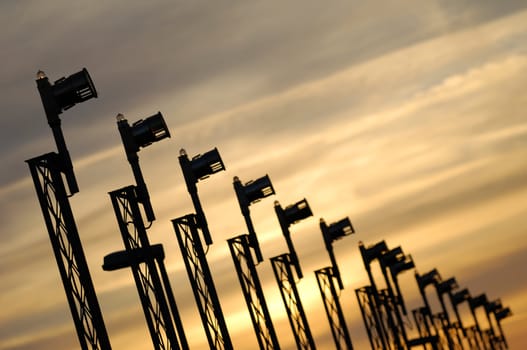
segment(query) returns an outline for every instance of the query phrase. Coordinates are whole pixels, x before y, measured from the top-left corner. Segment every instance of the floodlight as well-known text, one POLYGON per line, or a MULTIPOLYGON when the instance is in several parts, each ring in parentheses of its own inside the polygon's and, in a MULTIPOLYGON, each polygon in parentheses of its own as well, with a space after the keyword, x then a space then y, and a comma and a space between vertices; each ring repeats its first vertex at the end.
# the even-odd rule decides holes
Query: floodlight
POLYGON ((441 282, 436 285, 437 292, 441 295, 447 293, 451 292, 453 289, 457 289, 458 287, 457 281, 456 281, 455 277, 453 277, 441 282))
POLYGON ((402 261, 398 261, 395 263, 389 266, 390 272, 394 280, 399 273, 409 270, 415 267, 414 261, 410 255, 407 255, 402 261))
POLYGON ((294 204, 288 206, 284 209, 281 208, 278 202, 275 202, 275 209, 282 209, 279 218, 282 217, 282 220, 289 226, 298 222, 304 219, 313 215, 313 214, 306 199, 304 199, 294 204))
POLYGON ((275 194, 274 189, 268 175, 264 176, 256 180, 247 182, 243 187, 243 195, 246 199, 249 204, 259 201, 259 200, 269 196, 275 194))
POLYGON ((495 317, 498 323, 503 319, 509 317, 513 315, 513 314, 510 308, 508 307, 504 308, 503 308, 500 310, 495 312, 495 317))
POLYGON ((201 155, 198 155, 192 158, 191 165, 194 175, 196 179, 203 179, 215 173, 226 169, 223 163, 217 148, 213 149, 201 155))
POLYGON ((401 247, 400 246, 383 253, 380 258, 380 263, 381 261, 382 266, 386 268, 396 263, 401 262, 405 260, 405 256, 403 252, 401 247))
POLYGON ((121 114, 117 114, 118 126, 127 155, 132 155, 138 152, 142 148, 146 147, 151 144, 171 136, 162 114, 159 112, 147 118, 138 120, 130 126, 126 118, 121 114))
POLYGON ((486 308, 487 313, 494 312, 501 310, 503 307, 500 299, 497 299, 493 301, 487 303, 486 308))
POLYGON ((479 295, 471 298, 469 302, 471 309, 473 310, 478 307, 483 306, 484 306, 488 303, 486 294, 481 294, 479 295))
POLYGON ((470 299, 471 297, 469 292, 468 289, 465 288, 465 289, 459 291, 452 294, 452 303, 457 306, 459 304, 470 299))
POLYGON ((367 248, 361 243, 363 242, 359 242, 359 246, 364 262, 367 267, 374 260, 380 258, 380 256, 384 253, 388 251, 388 249, 385 241, 383 240, 367 248))
MULTIPOLYGON (((331 243, 336 240, 340 239, 351 234, 356 233, 348 217, 347 217, 337 222, 333 223, 326 227, 323 231, 325 238, 331 243)), ((321 229, 324 224, 321 218, 321 229)))
POLYGON ((433 284, 438 284, 441 279, 440 275, 437 270, 438 269, 434 269, 422 275, 416 274, 415 276, 420 290, 424 290, 428 285, 433 284))
POLYGON ((109 254, 104 257, 104 262, 102 268, 106 271, 111 271, 128 267, 145 262, 149 259, 163 260, 165 256, 162 244, 156 244, 145 248, 137 248, 129 251, 125 250, 114 252, 109 254))
POLYGON ((143 178, 139 163, 137 152, 141 149, 153 143, 170 137, 170 133, 161 113, 160 112, 145 119, 141 119, 129 126, 127 119, 122 114, 118 114, 116 118, 118 127, 128 160, 131 166, 136 182, 137 200, 143 204, 147 219, 151 222, 155 220, 155 216, 151 204, 147 188, 143 178))
POLYGON ((37 83, 46 112, 57 115, 79 103, 97 97, 97 92, 90 76, 85 67, 82 70, 67 77, 63 77, 56 81, 51 85, 48 79, 43 71, 37 72, 37 83))
POLYGON ((85 67, 84 69, 66 78, 62 78, 56 81, 53 86, 53 94, 61 111, 66 110, 74 106, 75 104, 83 102, 92 98, 97 98, 97 93, 95 87, 89 74, 85 67))

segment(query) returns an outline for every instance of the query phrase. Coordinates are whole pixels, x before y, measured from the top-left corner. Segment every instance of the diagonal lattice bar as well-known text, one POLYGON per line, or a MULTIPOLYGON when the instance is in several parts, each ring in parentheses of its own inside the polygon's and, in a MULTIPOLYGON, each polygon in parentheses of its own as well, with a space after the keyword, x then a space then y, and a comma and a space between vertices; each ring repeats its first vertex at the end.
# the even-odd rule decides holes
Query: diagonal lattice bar
POLYGON ((241 287, 250 315, 260 348, 264 350, 280 348, 263 293, 252 255, 250 249, 249 236, 245 234, 229 239, 228 242, 229 246, 241 287))
POLYGON ((209 344, 211 349, 231 349, 233 348, 224 318, 220 303, 201 241, 198 230, 196 215, 191 214, 172 220, 173 224, 194 295, 209 344))
POLYGON ((292 271, 291 266, 292 263, 290 254, 283 254, 270 259, 273 269, 287 313, 297 346, 298 350, 307 349, 316 349, 315 345, 303 307, 301 302, 292 271))
POLYGON ((336 347, 338 350, 349 349, 353 349, 351 338, 349 334, 335 285, 336 278, 331 267, 326 267, 315 271, 315 274, 330 326, 336 347))
POLYGON ((59 155, 55 153, 49 153, 27 161, 33 180, 58 267, 62 280, 79 340, 81 349, 111 349, 111 347, 82 246, 59 167, 59 155))
POLYGON ((370 286, 366 286, 355 290, 361 312, 372 350, 380 350, 389 349, 383 336, 383 326, 381 322, 381 317, 378 311, 373 293, 373 288, 370 286))
MULTIPOLYGON (((134 263, 130 265, 134 278, 152 340, 155 349, 189 349, 179 315, 168 280, 162 259, 157 259, 152 255, 146 255, 144 263, 134 263)), ((141 249, 148 251, 151 247, 139 208, 135 186, 128 186, 109 193, 111 199, 126 251, 130 253, 141 249)))

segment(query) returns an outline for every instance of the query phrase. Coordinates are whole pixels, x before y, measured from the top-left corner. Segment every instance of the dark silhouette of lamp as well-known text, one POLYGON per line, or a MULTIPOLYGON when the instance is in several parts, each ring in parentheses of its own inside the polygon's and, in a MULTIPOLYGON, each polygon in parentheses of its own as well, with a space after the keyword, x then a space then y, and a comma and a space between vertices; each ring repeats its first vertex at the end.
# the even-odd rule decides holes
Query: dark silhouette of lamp
POLYGON ((104 257, 103 266, 102 265, 103 270, 107 271, 111 271, 129 267, 142 263, 146 262, 147 259, 154 259, 163 260, 165 256, 163 248, 161 244, 155 244, 145 248, 137 248, 130 251, 126 250, 119 251, 108 254, 104 257))
POLYGON ((73 171, 73 167, 69 153, 67 149, 61 128, 61 121, 58 115, 77 104, 98 96, 95 87, 87 70, 84 67, 81 71, 67 77, 63 77, 51 84, 43 71, 37 72, 37 85, 46 114, 49 126, 51 127, 58 150, 61 171, 64 172, 71 196, 79 191, 75 176, 73 171))
POLYGON ((147 219, 151 222, 155 220, 155 216, 151 204, 148 192, 139 164, 139 159, 137 154, 139 150, 165 138, 170 137, 170 133, 161 113, 160 112, 147 118, 138 120, 130 126, 126 118, 121 114, 117 114, 117 123, 127 157, 132 169, 137 185, 136 189, 138 201, 143 204, 147 219))
POLYGON ((254 249, 257 261, 262 262, 263 258, 254 227, 251 220, 249 206, 254 203, 255 203, 268 196, 275 194, 274 189, 268 175, 266 175, 253 181, 250 181, 243 185, 237 175, 233 180, 233 185, 235 190, 242 214, 244 217, 249 233, 249 244, 254 249))
POLYGON ((289 229, 290 226, 304 219, 313 215, 308 203, 306 199, 299 201, 294 204, 290 205, 283 209, 278 201, 275 201, 274 205, 280 226, 288 247, 290 254, 291 263, 295 266, 298 278, 302 278, 303 276, 299 262, 291 237, 289 229))
POLYGON ((225 167, 217 148, 215 148, 203 154, 199 154, 191 159, 189 159, 185 150, 181 148, 179 160, 185 180, 189 194, 190 194, 196 211, 197 222, 203 233, 206 244, 209 245, 213 243, 206 219, 197 192, 197 182, 207 178, 211 175, 220 171, 225 170, 225 167))
POLYGON ((339 287, 341 290, 344 288, 342 280, 333 250, 332 244, 333 242, 351 234, 356 233, 348 217, 340 220, 329 225, 327 225, 323 218, 320 219, 320 227, 323 237, 326 249, 328 252, 332 266, 334 274, 337 279, 339 287))

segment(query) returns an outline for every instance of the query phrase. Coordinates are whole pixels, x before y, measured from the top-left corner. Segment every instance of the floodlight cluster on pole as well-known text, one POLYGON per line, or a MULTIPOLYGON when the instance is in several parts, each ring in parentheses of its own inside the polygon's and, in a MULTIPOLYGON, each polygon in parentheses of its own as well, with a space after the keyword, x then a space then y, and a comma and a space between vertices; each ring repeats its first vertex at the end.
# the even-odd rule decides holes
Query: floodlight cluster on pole
POLYGON ((111 349, 110 343, 85 256, 68 197, 73 195, 79 191, 73 168, 72 162, 63 136, 59 114, 79 103, 97 97, 97 93, 86 68, 66 78, 62 78, 51 84, 43 71, 38 72, 36 81, 48 122, 52 130, 58 151, 27 160, 55 257, 74 323, 81 349, 111 349), (67 189, 63 179, 63 174, 67 182, 67 189))
MULTIPOLYGON (((359 243, 359 249, 370 284, 355 290, 372 350, 396 350, 416 347, 435 350, 459 350, 468 349, 491 350, 508 348, 501 322, 512 315, 510 308, 503 306, 500 299, 489 300, 486 294, 472 296, 468 289, 460 289, 455 276, 444 280, 436 269, 423 274, 418 273, 412 256, 405 254, 400 246, 390 249, 384 240, 369 246, 359 243), (413 270, 423 305, 408 312, 399 280, 400 275, 413 270), (373 262, 378 262, 383 281, 380 289, 372 271, 373 262), (472 324, 464 324, 459 307, 464 304, 470 312, 472 324), (437 298, 441 310, 433 310, 429 297, 437 298), (418 336, 413 338, 409 328, 414 326, 418 336)), ((97 92, 87 69, 51 83, 43 71, 37 73, 37 86, 58 151, 49 153, 27 160, 66 294, 81 349, 111 350, 111 346, 68 198, 79 191, 71 160, 63 135, 59 115, 77 104, 97 97, 97 92)), ((161 244, 151 244, 146 231, 156 219, 147 186, 140 167, 138 154, 141 149, 171 136, 162 114, 158 113, 130 124, 122 114, 117 114, 117 126, 136 184, 108 192, 125 249, 113 252, 104 257, 102 268, 106 271, 130 268, 133 276, 154 349, 190 349, 165 265, 165 250, 161 244)), ((210 350, 233 350, 232 344, 206 255, 213 241, 198 193, 197 183, 225 169, 219 150, 215 148, 190 158, 182 148, 178 159, 195 212, 172 220, 174 229, 210 350)), ((260 349, 271 350, 280 347, 256 268, 264 259, 250 214, 250 205, 276 193, 269 177, 265 176, 244 183, 237 177, 232 178, 234 190, 248 233, 229 238, 227 242, 260 349)), ((303 199, 284 208, 275 200, 274 208, 288 251, 270 259, 298 350, 316 348, 296 282, 304 277, 290 231, 291 226, 313 215, 307 200, 303 199)), ((339 297, 344 285, 333 248, 335 242, 356 232, 350 218, 346 217, 328 225, 321 217, 319 226, 331 265, 314 271, 336 348, 340 350, 353 348, 339 297)))

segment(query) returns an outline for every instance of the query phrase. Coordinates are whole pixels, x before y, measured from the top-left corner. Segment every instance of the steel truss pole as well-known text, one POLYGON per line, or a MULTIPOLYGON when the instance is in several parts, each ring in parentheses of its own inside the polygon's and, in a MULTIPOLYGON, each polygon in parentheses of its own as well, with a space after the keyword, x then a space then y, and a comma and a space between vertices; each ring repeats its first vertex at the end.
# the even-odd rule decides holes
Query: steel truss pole
POLYGON ((62 169, 60 157, 57 153, 49 153, 26 161, 29 166, 54 253, 74 322, 81 348, 85 350, 90 349, 111 349, 111 347, 95 291, 72 212, 61 173, 62 169))
POLYGON ((351 339, 347 327, 335 285, 336 277, 334 276, 332 267, 326 267, 315 271, 315 274, 330 326, 337 350, 353 349, 351 339))
POLYGON ((270 259, 286 310, 296 343, 298 349, 316 349, 315 345, 299 295, 296 285, 291 267, 293 263, 290 254, 286 253, 270 259))
POLYGON ((109 193, 111 199, 126 251, 131 255, 138 251, 145 251, 143 265, 136 262, 130 264, 152 340, 155 349, 189 349, 173 294, 162 259, 165 256, 155 257, 151 252, 151 247, 139 208, 136 190, 136 186, 128 186, 109 193), (177 333, 174 327, 176 323, 177 333))
POLYGON ((369 338, 372 350, 382 350, 389 349, 384 338, 384 330, 379 313, 381 310, 377 307, 375 295, 371 286, 365 286, 355 290, 366 330, 369 338))
POLYGON ((241 287, 251 318, 260 348, 261 349, 280 349, 277 338, 266 303, 253 258, 250 249, 249 236, 245 234, 229 239, 228 242, 229 246, 241 287))
POLYGON ((193 213, 173 220, 172 221, 192 288, 206 335, 211 349, 231 349, 233 348, 216 290, 202 244, 198 230, 197 217, 193 213))

